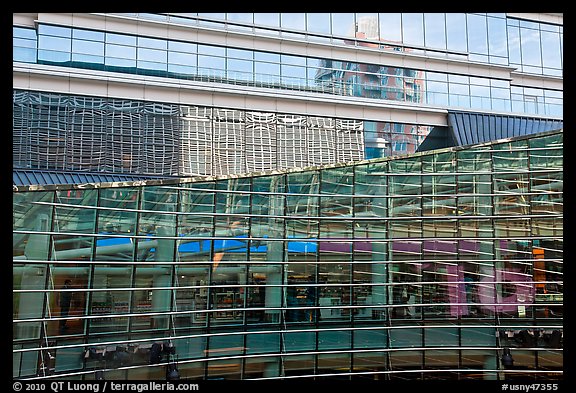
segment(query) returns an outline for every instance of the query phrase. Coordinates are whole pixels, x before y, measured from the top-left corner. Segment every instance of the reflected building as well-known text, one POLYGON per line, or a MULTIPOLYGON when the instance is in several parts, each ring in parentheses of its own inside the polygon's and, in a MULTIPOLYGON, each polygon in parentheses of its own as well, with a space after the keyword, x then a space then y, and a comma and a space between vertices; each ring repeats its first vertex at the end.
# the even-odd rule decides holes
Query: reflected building
MULTIPOLYGON (((321 60, 315 79, 319 85, 337 90, 347 91, 350 96, 406 102, 423 103, 425 83, 424 71, 405 68, 353 62, 336 62, 332 60, 321 60)), ((420 126, 409 124, 382 122, 375 122, 370 124, 365 124, 364 137, 366 158, 371 158, 411 153, 415 153, 418 147, 431 130, 431 126, 420 126)), ((378 18, 365 16, 358 18, 356 23, 351 27, 349 34, 359 40, 369 40, 371 41, 344 40, 345 44, 365 48, 391 50, 410 52, 411 48, 402 48, 401 42, 382 42, 378 35, 378 18)))
POLYGON ((168 363, 150 361, 151 345, 173 343, 182 378, 273 380, 296 378, 397 379, 513 379, 556 380, 563 377, 563 131, 558 130, 492 142, 395 157, 243 175, 116 182, 13 187, 14 232, 13 265, 14 282, 14 377, 94 379, 96 371, 103 370, 107 379, 160 379, 168 363), (499 361, 506 349, 514 358, 514 369, 499 361), (70 307, 63 312, 62 295, 70 292, 70 307), (96 354, 107 350, 103 360, 96 354))
POLYGON ((93 379, 103 371, 106 379, 163 379, 176 357, 182 379, 507 379, 511 378, 558 379, 562 377, 563 315, 562 242, 563 14, 545 13, 13 13, 13 377, 24 379, 58 378, 93 379), (499 359, 509 348, 515 367, 509 370, 499 359))

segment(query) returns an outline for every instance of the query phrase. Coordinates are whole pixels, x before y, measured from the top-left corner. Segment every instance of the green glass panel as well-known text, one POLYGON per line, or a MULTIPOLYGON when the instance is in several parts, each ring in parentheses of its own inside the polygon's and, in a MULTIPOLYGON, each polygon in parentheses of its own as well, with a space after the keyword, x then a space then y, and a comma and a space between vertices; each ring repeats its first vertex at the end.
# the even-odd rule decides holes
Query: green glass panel
POLYGON ((96 218, 96 209, 90 207, 96 206, 98 190, 94 189, 85 190, 77 189, 65 190, 56 191, 55 200, 56 205, 55 210, 54 231, 61 232, 94 233, 96 218))
POLYGON ((434 172, 432 173, 445 172, 456 172, 456 156, 455 152, 441 152, 443 153, 431 154, 422 156, 422 172, 425 173, 434 172))
POLYGON ((488 172, 492 170, 491 156, 490 152, 486 151, 490 148, 487 147, 478 148, 466 150, 461 150, 457 152, 457 166, 458 172, 488 172))

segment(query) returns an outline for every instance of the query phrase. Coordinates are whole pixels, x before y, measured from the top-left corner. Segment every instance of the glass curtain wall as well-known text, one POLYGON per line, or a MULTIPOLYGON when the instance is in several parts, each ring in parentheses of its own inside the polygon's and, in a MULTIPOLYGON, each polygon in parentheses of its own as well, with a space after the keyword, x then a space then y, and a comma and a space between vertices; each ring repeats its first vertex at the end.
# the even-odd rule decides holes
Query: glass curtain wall
POLYGON ((353 165, 326 165, 306 170, 273 171, 259 176, 222 176, 207 180, 163 180, 141 185, 113 184, 96 188, 14 189, 13 207, 13 376, 22 378, 57 377, 93 379, 95 370, 103 369, 107 379, 163 379, 166 362, 149 357, 154 346, 173 344, 183 379, 271 379, 289 376, 324 376, 339 373, 345 378, 466 379, 557 379, 562 377, 563 293, 563 132, 549 132, 500 142, 360 162, 353 165), (508 369, 498 360, 507 346, 516 360, 514 369, 508 369))
MULTIPOLYGON (((14 60, 18 61, 165 77, 281 89, 294 89, 320 93, 422 103, 433 105, 551 115, 558 116, 562 114, 561 91, 542 89, 529 89, 525 92, 510 86, 509 81, 490 78, 469 77, 377 64, 351 62, 346 60, 317 58, 211 45, 41 24, 37 30, 14 27, 14 60)), ((530 22, 507 19, 475 14, 438 14, 402 14, 404 40, 416 44, 423 41, 442 46, 452 42, 458 47, 468 42, 470 60, 487 61, 498 64, 517 66, 524 72, 562 76, 561 27, 530 22), (455 23, 444 27, 444 19, 455 23), (461 30, 471 33, 466 40, 461 30), (423 35, 424 24, 429 34, 423 35)), ((359 16, 358 29, 368 31, 356 34, 365 35, 376 29, 376 23, 364 23, 370 16, 359 16)), ((322 14, 315 17, 329 20, 329 14, 322 14)), ((297 14, 290 14, 290 18, 296 24, 297 14)), ((391 14, 385 18, 396 18, 391 14)))

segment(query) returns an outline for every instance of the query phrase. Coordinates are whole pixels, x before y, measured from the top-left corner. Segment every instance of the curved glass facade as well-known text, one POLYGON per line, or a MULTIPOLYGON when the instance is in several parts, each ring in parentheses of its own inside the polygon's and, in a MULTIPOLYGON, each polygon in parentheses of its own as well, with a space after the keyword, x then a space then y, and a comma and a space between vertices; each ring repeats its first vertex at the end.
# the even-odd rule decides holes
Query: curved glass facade
POLYGON ((538 381, 562 378, 563 290, 563 132, 556 131, 491 143, 374 160, 245 175, 60 186, 14 188, 13 199, 13 376, 23 378, 46 377, 95 378, 95 370, 103 369, 107 379, 163 379, 166 362, 150 362, 151 345, 168 340, 175 346, 180 373, 186 379, 260 379, 341 377, 359 379, 486 379, 531 378, 538 381), (511 348, 515 368, 507 368, 500 360, 504 348, 511 348), (107 349, 103 361, 89 354, 107 349))
MULTIPOLYGON (((156 38, 43 24, 39 24, 37 30, 13 27, 13 61, 54 65, 193 80, 280 89, 301 90, 319 93, 418 103, 447 107, 467 108, 558 116, 562 116, 562 91, 537 88, 516 88, 507 80, 459 75, 377 64, 351 62, 345 59, 325 59, 156 38)), ((542 38, 554 33, 556 38, 545 38, 541 47, 539 28, 522 27, 517 24, 508 28, 517 29, 524 39, 520 43, 514 42, 520 54, 509 63, 529 61, 533 64, 543 64, 542 48, 546 47, 553 60, 546 60, 547 65, 551 61, 561 75, 561 53, 556 53, 560 43, 558 29, 554 31, 542 31, 542 38), (535 47, 527 51, 528 43, 535 47)), ((476 33, 470 37, 483 37, 486 54, 478 56, 488 58, 488 41, 493 42, 489 53, 497 53, 505 38, 495 33, 488 35, 485 30, 483 35, 476 33)), ((486 30, 486 16, 470 14, 467 20, 482 19, 486 30)), ((343 42, 371 48, 375 45, 367 42, 343 42)), ((470 44, 470 48, 477 48, 482 43, 470 44)), ((506 19, 487 17, 503 23, 506 19)), ((501 28, 488 29, 503 34, 501 28)), ((418 52, 412 48, 403 48, 404 51, 418 52)), ((464 29, 473 25, 464 21, 464 29)), ((439 13, 435 18, 445 18, 439 13)))

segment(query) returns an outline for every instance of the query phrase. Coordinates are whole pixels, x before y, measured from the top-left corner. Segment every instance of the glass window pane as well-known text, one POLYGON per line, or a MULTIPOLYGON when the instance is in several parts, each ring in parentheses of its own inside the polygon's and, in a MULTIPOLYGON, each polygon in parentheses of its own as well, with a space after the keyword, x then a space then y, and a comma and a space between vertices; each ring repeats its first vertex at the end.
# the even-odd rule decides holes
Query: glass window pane
POLYGON ((401 43, 402 41, 401 18, 401 13, 379 13, 380 25, 380 38, 385 41, 391 41, 401 43))
POLYGON ((330 13, 307 13, 307 31, 311 32, 320 33, 328 35, 331 34, 330 17, 330 13))
POLYGON ((71 38, 72 33, 72 29, 67 27, 54 26, 42 24, 38 26, 38 34, 41 35, 48 35, 62 37, 67 38, 71 38))
POLYGON ((71 48, 71 41, 69 38, 65 38, 45 36, 39 36, 39 48, 43 49, 50 50, 65 52, 70 52, 71 48))
POLYGON ((280 14, 278 13, 254 13, 254 24, 267 26, 278 27, 280 26, 280 14))
POLYGON ((168 62, 170 65, 175 64, 179 64, 183 65, 192 66, 192 67, 197 65, 197 58, 196 54, 192 53, 170 52, 168 52, 168 62))
POLYGON ((488 27, 489 49, 489 54, 492 55, 504 57, 507 57, 508 54, 506 36, 506 23, 505 19, 487 17, 488 27))
POLYGON ((200 55, 198 58, 198 64, 199 72, 204 74, 209 73, 216 72, 225 70, 225 59, 223 58, 208 56, 204 56, 200 55))
POLYGON ((219 56, 223 57, 226 56, 226 48, 222 47, 207 45, 200 45, 199 43, 198 48, 198 54, 208 55, 219 56))
POLYGON ((282 29, 299 30, 303 31, 306 29, 305 18, 305 13, 283 13, 279 16, 281 16, 281 25, 282 29))
POLYGON ((540 34, 539 30, 536 30, 524 28, 520 28, 520 33, 522 56, 522 64, 533 66, 541 66, 540 38, 540 34))
POLYGON ((543 66, 550 68, 561 69, 562 67, 561 61, 562 57, 561 55, 560 40, 559 34, 551 32, 541 31, 542 49, 542 54, 543 66))
POLYGON ((168 50, 171 51, 178 52, 182 52, 192 54, 196 54, 197 50, 197 44, 193 43, 180 42, 176 41, 168 41, 168 50))
POLYGON ((138 48, 138 53, 137 53, 139 61, 148 61, 162 63, 166 63, 167 59, 167 52, 165 51, 150 49, 142 48, 138 48))
POLYGON ((521 64, 520 38, 519 27, 509 25, 507 28, 508 32, 508 39, 509 61, 512 64, 521 64))
POLYGON ((13 38, 13 45, 14 49, 19 48, 27 48, 36 49, 37 44, 35 40, 24 39, 18 38, 13 38))
POLYGON ((423 46, 424 44, 424 36, 423 17, 423 13, 403 13, 402 16, 403 44, 409 44, 423 46))
POLYGON ((167 50, 167 42, 166 40, 151 38, 142 37, 138 37, 138 46, 141 47, 167 50))
POLYGON ((73 39, 72 44, 72 53, 78 53, 87 54, 97 56, 104 56, 104 42, 97 42, 73 39))
POLYGON ((478 15, 472 14, 467 14, 468 28, 468 45, 469 51, 473 53, 484 54, 488 54, 487 35, 486 17, 478 15))
POLYGON ((227 47, 226 52, 228 58, 239 59, 252 60, 254 55, 254 52, 250 50, 228 48, 227 47))
POLYGON ((105 36, 104 32, 95 31, 80 29, 73 29, 73 38, 86 40, 97 41, 104 41, 105 36))
POLYGON ((106 41, 107 43, 111 43, 127 45, 136 46, 136 37, 127 35, 111 33, 106 33, 106 41))
POLYGON ((425 46, 435 48, 446 49, 446 34, 445 27, 446 29, 445 17, 445 13, 424 13, 425 31, 425 46))
POLYGON ((136 47, 130 47, 119 45, 110 44, 106 44, 105 53, 106 57, 113 57, 134 60, 136 59, 136 47))
POLYGON ((253 14, 251 13, 227 13, 226 15, 226 19, 230 21, 239 22, 246 24, 252 24, 253 22, 253 14))
POLYGON ((379 33, 378 18, 378 14, 374 13, 357 13, 356 16, 357 32, 364 34, 366 39, 377 40, 379 39, 379 33))
POLYGON ((336 36, 355 37, 354 18, 354 13, 332 13, 332 34, 336 36))
POLYGON ((29 28, 13 27, 13 37, 16 37, 30 39, 35 40, 36 38, 36 30, 29 28))

